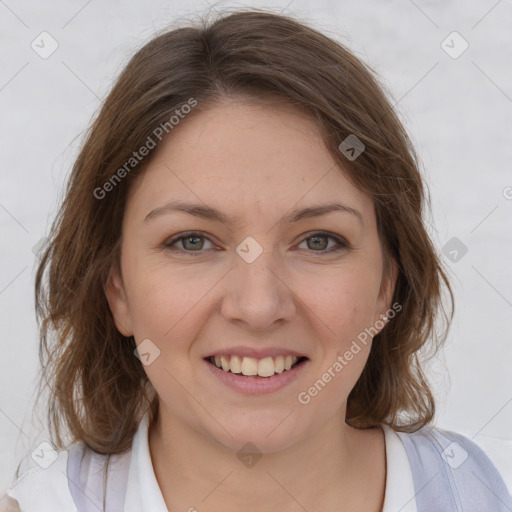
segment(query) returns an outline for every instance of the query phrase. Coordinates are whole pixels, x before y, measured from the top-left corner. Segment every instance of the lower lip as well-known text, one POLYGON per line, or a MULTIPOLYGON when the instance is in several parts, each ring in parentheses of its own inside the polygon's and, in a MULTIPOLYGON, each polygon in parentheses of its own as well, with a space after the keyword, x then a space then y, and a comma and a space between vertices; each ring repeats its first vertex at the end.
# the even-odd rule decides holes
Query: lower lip
POLYGON ((294 380, 301 374, 309 360, 305 360, 301 363, 290 369, 279 374, 276 374, 271 377, 245 376, 225 371, 217 367, 206 360, 204 361, 214 376, 218 378, 225 384, 237 391, 248 394, 257 394, 270 393, 279 390, 294 380))

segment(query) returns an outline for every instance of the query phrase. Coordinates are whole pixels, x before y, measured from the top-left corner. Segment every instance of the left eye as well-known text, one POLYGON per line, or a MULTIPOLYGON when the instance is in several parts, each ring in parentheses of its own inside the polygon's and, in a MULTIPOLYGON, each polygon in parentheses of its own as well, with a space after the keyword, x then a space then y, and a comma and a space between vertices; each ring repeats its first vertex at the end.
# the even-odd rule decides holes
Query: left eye
MULTIPOLYGON (((303 240, 301 244, 306 243, 308 248, 314 252, 322 254, 339 251, 344 249, 348 249, 349 245, 342 239, 329 233, 321 232, 315 232, 303 240), (329 243, 329 239, 335 242, 334 246, 328 247, 329 243)), ((164 247, 169 250, 188 253, 201 252, 204 247, 204 240, 206 240, 211 244, 213 243, 200 233, 195 232, 191 232, 172 238, 165 242, 164 247), (176 246, 177 242, 181 242, 181 248, 176 246)))
POLYGON ((197 252, 201 250, 204 244, 199 242, 202 240, 207 240, 211 243, 207 237, 203 236, 199 233, 187 233, 187 234, 177 237, 172 238, 165 243, 165 247, 170 249, 179 251, 183 249, 174 247, 178 242, 182 241, 182 246, 186 251, 184 252, 197 252))
POLYGON ((314 252, 327 253, 339 251, 348 248, 348 244, 338 237, 327 233, 321 232, 317 232, 304 239, 302 243, 306 242, 309 249, 310 248, 321 249, 312 251, 314 252), (327 249, 329 239, 335 241, 335 245, 327 249), (308 243, 309 239, 313 242, 308 243))

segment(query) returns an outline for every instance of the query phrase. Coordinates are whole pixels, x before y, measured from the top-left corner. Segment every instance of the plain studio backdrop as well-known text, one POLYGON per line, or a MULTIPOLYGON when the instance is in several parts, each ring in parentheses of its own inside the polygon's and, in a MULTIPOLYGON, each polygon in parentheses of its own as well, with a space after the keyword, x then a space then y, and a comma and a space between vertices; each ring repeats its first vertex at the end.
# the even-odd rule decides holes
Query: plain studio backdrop
POLYGON ((432 215, 427 216, 432 237, 449 270, 456 297, 456 314, 444 351, 428 367, 437 399, 436 426, 464 434, 486 450, 512 489, 512 221, 512 66, 512 1, 375 0, 240 2, 137 0, 103 2, 99 0, 47 1, 0 0, 0 106, 1 174, 0 197, 1 262, 0 269, 0 392, 0 490, 9 487, 17 462, 49 437, 32 420, 35 381, 38 369, 38 343, 33 294, 37 250, 48 231, 85 130, 129 56, 151 38, 156 31, 201 12, 248 6, 270 9, 299 17, 348 46, 380 75, 420 155, 432 198, 432 215))

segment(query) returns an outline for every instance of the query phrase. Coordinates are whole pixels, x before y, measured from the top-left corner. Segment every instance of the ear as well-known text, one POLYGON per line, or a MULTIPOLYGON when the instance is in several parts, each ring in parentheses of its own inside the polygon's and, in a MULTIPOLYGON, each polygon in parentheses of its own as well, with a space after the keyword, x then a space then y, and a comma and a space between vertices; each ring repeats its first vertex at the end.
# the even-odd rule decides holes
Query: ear
POLYGON ((378 320, 382 320, 391 307, 391 303, 395 288, 398 272, 398 267, 395 261, 391 259, 386 275, 383 275, 379 292, 377 303, 375 323, 378 320))
POLYGON ((116 326, 120 333, 127 337, 133 336, 132 322, 131 315, 128 303, 127 297, 122 278, 117 270, 112 268, 109 274, 108 280, 104 290, 116 326))

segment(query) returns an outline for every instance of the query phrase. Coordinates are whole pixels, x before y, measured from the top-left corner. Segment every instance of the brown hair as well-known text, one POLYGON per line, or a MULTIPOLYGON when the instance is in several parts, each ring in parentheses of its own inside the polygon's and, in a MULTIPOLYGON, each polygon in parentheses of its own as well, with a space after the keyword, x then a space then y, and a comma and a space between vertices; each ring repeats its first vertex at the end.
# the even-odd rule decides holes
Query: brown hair
POLYGON ((220 99, 277 97, 314 117, 321 130, 328 149, 353 183, 373 197, 379 234, 385 257, 385 273, 393 262, 399 270, 392 301, 400 304, 403 310, 375 337, 368 362, 348 398, 346 422, 356 428, 368 428, 384 423, 400 431, 415 431, 433 420, 435 409, 433 395, 420 365, 419 353, 431 346, 435 353, 444 340, 453 314, 453 296, 448 279, 424 225, 423 216, 427 195, 414 149, 372 69, 355 57, 347 48, 295 19, 258 10, 231 13, 206 24, 170 30, 156 37, 136 53, 123 70, 90 129, 73 168, 61 207, 51 229, 48 245, 37 270, 35 286, 36 311, 40 326, 41 386, 46 383, 51 391, 47 418, 57 447, 64 447, 60 429, 65 425, 71 436, 69 441, 82 440, 97 453, 114 454, 129 449, 142 414, 150 407, 153 419, 158 411, 158 398, 134 352, 136 342, 117 331, 104 291, 112 267, 119 264, 121 224, 127 195, 133 180, 150 161, 153 153, 110 188, 107 197, 98 200, 97 193, 146 141, 178 109, 194 97, 200 111, 220 99), (357 159, 350 161, 338 148, 348 135, 355 135, 366 147, 357 159), (450 294, 451 314, 447 315, 442 298, 443 283, 450 294), (434 325, 440 313, 447 324, 444 331, 434 325))

